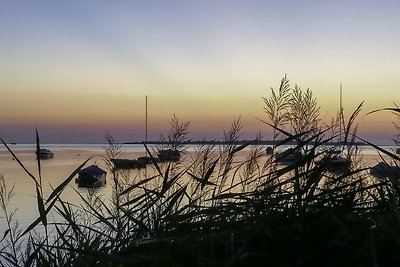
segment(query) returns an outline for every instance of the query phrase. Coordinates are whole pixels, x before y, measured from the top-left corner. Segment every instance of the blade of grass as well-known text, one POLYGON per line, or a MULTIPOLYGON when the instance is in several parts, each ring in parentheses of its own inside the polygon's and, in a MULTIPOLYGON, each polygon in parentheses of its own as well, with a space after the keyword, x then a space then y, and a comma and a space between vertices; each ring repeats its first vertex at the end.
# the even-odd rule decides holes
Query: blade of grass
POLYGON ((367 115, 382 111, 391 111, 396 113, 400 113, 400 108, 384 108, 376 110, 375 110, 368 113, 367 114, 367 115))
POLYGON ((147 146, 145 142, 142 142, 147 152, 151 158, 153 163, 157 170, 160 176, 163 177, 162 172, 158 164, 157 163, 156 159, 154 158, 147 146))
POLYGON ((187 174, 191 177, 197 181, 202 184, 214 186, 216 186, 216 184, 208 181, 204 181, 206 180, 204 178, 200 178, 189 172, 187 174))
POLYGON ((121 208, 121 209, 124 213, 129 219, 130 220, 134 222, 138 227, 147 231, 148 230, 150 229, 145 225, 145 223, 144 222, 138 219, 133 216, 132 217, 132 213, 130 209, 126 210, 128 209, 121 208))
POLYGON ((205 186, 212 174, 214 170, 219 159, 218 157, 212 164, 210 168, 207 171, 202 182, 201 189, 204 189, 205 186))
POLYGON ((348 121, 345 132, 344 142, 346 145, 348 138, 348 137, 350 134, 351 127, 354 123, 354 122, 358 115, 361 111, 362 107, 364 103, 364 102, 365 101, 361 102, 354 112, 353 112, 348 121))
POLYGON ((1 243, 3 241, 10 232, 10 229, 7 229, 4 233, 3 237, 0 241, 1 243))
POLYGON ((156 176, 150 177, 148 178, 143 180, 138 183, 134 184, 131 186, 130 186, 121 192, 119 195, 120 196, 124 195, 124 194, 128 193, 133 190, 146 183, 152 180, 157 177, 159 177, 159 175, 154 175, 156 176))
POLYGON ((26 173, 32 178, 35 183, 35 184, 39 185, 38 181, 37 180, 33 174, 27 170, 27 169, 17 156, 15 154, 5 142, 1 137, 0 139, 1 141, 13 157, 26 173))
POLYGON ((169 199, 169 203, 168 205, 161 215, 164 215, 171 211, 173 207, 177 202, 182 195, 186 192, 187 185, 185 185, 185 186, 181 188, 172 194, 167 200, 168 201, 169 199))
POLYGON ((246 143, 239 146, 233 149, 231 153, 234 154, 242 150, 256 141, 257 140, 253 140, 246 142, 246 143))
POLYGON ((86 160, 70 174, 68 178, 63 181, 60 185, 56 187, 50 195, 47 201, 46 200, 46 204, 50 201, 55 197, 60 195, 65 188, 70 182, 74 177, 82 168, 91 158, 89 158, 86 160))
MULTIPOLYGON (((27 227, 27 229, 18 237, 20 238, 22 237, 29 232, 36 226, 41 222, 41 217, 39 217, 27 227)), ((56 201, 56 199, 48 205, 43 214, 46 216, 48 216, 47 215, 54 205, 56 201)))
POLYGON ((357 136, 354 136, 358 139, 362 141, 376 149, 386 155, 392 158, 393 159, 400 161, 400 157, 380 147, 368 141, 357 136))
POLYGON ((40 186, 36 185, 36 189, 37 199, 38 209, 41 221, 44 226, 47 226, 47 214, 45 210, 43 199, 43 198, 40 192, 39 187, 40 186))
POLYGON ((55 206, 56 210, 58 211, 60 215, 62 215, 64 219, 66 219, 68 223, 72 228, 75 231, 73 232, 78 232, 78 233, 83 235, 84 234, 72 218, 73 218, 71 210, 66 206, 64 202, 59 199, 59 203, 60 203, 63 209, 62 211, 59 207, 55 206))
POLYGON ((106 218, 101 214, 91 205, 88 202, 77 189, 73 188, 74 190, 80 197, 83 201, 90 209, 96 216, 100 221, 104 223, 112 229, 113 231, 117 231, 117 230, 114 225, 107 220, 107 218, 106 218))
POLYGON ((36 157, 38 166, 39 180, 39 184, 42 185, 41 167, 40 150, 40 141, 38 132, 37 128, 35 128, 36 140, 36 157))

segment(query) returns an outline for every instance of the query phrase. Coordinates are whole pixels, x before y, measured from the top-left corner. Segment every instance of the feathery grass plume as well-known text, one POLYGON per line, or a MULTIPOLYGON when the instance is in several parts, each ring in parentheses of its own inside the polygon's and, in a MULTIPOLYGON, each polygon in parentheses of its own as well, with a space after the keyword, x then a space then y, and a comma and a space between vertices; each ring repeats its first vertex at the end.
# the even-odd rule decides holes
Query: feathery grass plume
POLYGON ((189 130, 190 122, 188 121, 183 122, 179 121, 178 117, 174 114, 170 121, 170 127, 168 131, 168 133, 166 137, 162 134, 160 135, 159 140, 159 145, 156 149, 157 153, 161 150, 168 149, 177 150, 182 152, 182 151, 184 147, 184 143, 189 140, 188 139, 187 137, 189 133, 189 130))
MULTIPOLYGON (((275 128, 283 128, 287 123, 289 119, 288 114, 288 110, 290 106, 290 102, 289 101, 291 96, 291 92, 290 83, 286 75, 281 79, 279 88, 277 93, 272 87, 271 90, 271 97, 267 98, 263 97, 265 105, 264 110, 267 115, 269 120, 271 121, 275 128)), ((274 130, 273 139, 275 141, 278 137, 279 133, 274 130)))
POLYGON ((187 173, 191 179, 188 184, 188 192, 189 198, 192 203, 193 204, 197 203, 198 204, 205 200, 210 198, 213 189, 216 185, 216 178, 214 174, 216 165, 219 160, 218 152, 217 148, 215 144, 201 144, 196 146, 194 152, 190 153, 190 158, 191 166, 187 173))
POLYGON ((10 188, 7 187, 4 176, 0 173, 0 207, 3 214, 0 218, 6 222, 1 224, 6 226, 5 232, 0 236, 1 240, 0 241, 0 257, 5 260, 17 266, 20 262, 20 258, 23 256, 22 249, 23 242, 20 238, 21 234, 21 230, 17 220, 15 220, 15 216, 17 209, 10 210, 9 206, 15 194, 15 184, 10 188))
POLYGON ((189 131, 190 122, 188 121, 184 122, 180 122, 174 113, 173 117, 170 122, 170 128, 168 134, 168 141, 170 145, 170 148, 174 150, 182 150, 184 146, 184 142, 188 141, 187 136, 189 132, 188 129, 189 131))
MULTIPOLYGON (((110 201, 111 205, 109 215, 115 218, 116 228, 118 230, 116 234, 117 238, 120 238, 123 230, 121 216, 121 192, 126 185, 126 183, 129 183, 129 176, 130 170, 119 169, 115 169, 112 160, 121 158, 125 155, 125 151, 122 151, 122 144, 118 143, 108 131, 105 136, 106 141, 108 145, 105 150, 104 160, 108 168, 112 174, 112 196, 110 201)), ((96 197, 95 200, 100 203, 99 209, 102 206, 106 206, 100 198, 96 197)), ((90 206, 92 202, 88 201, 88 206, 90 206)), ((97 216, 99 216, 103 213, 98 213, 97 216)), ((104 217, 99 220, 105 220, 104 217)), ((93 192, 95 195, 96 191, 93 192)), ((128 197, 129 195, 124 196, 128 197)), ((90 192, 90 188, 88 191, 90 192)))
MULTIPOLYGON (((261 181, 261 177, 263 177, 266 171, 264 167, 260 162, 264 156, 264 149, 261 145, 256 145, 251 147, 247 156, 240 168, 241 172, 239 174, 240 181, 239 184, 241 188, 239 191, 242 192, 251 192, 257 189, 261 181)), ((258 136, 255 140, 259 140, 258 136)))
POLYGON ((231 172, 236 166, 234 160, 235 155, 238 151, 242 149, 238 144, 239 139, 242 135, 242 131, 243 127, 241 123, 241 118, 239 117, 233 122, 229 130, 227 131, 224 130, 224 145, 219 147, 219 165, 218 170, 217 181, 216 181, 219 185, 217 189, 219 194, 220 193, 225 190, 229 183, 226 183, 229 177, 232 183, 235 178, 235 175, 228 176, 231 172))
POLYGON ((294 134, 304 133, 309 132, 309 134, 305 134, 299 135, 306 140, 309 136, 309 135, 313 135, 318 129, 318 125, 320 121, 320 107, 317 103, 316 99, 313 95, 311 90, 307 89, 305 92, 301 90, 301 88, 296 85, 292 90, 290 99, 289 100, 289 106, 290 110, 288 115, 288 119, 292 130, 294 134))
POLYGON ((118 143, 113 137, 110 132, 107 131, 105 137, 105 138, 107 145, 105 148, 105 152, 104 161, 109 170, 113 170, 114 166, 111 160, 114 159, 122 158, 124 156, 125 152, 126 151, 122 151, 122 144, 118 143))

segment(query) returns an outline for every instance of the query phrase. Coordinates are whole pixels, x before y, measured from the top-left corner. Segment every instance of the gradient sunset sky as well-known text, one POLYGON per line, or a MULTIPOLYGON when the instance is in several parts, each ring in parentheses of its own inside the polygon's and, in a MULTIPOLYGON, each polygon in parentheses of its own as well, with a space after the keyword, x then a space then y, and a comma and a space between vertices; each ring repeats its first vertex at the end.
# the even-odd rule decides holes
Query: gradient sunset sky
POLYGON ((108 130, 119 142, 144 140, 145 96, 148 95, 149 139, 156 139, 169 128, 169 122, 174 113, 181 121, 190 121, 190 139, 221 139, 234 120, 241 116, 245 133, 243 138, 253 138, 260 130, 265 139, 269 139, 271 130, 256 118, 265 119, 263 97, 269 97, 271 87, 278 88, 281 78, 286 74, 293 85, 311 89, 321 105, 321 118, 329 121, 339 109, 339 86, 343 83, 343 101, 345 114, 349 115, 361 101, 365 101, 359 122, 359 135, 379 144, 389 143, 396 132, 391 122, 396 119, 389 111, 363 116, 370 111, 400 103, 400 1, 347 0, 343 1, 187 1, 0 1, 0 136, 7 142, 34 142, 34 128, 38 128, 43 143, 91 143, 104 142, 104 135, 108 130))

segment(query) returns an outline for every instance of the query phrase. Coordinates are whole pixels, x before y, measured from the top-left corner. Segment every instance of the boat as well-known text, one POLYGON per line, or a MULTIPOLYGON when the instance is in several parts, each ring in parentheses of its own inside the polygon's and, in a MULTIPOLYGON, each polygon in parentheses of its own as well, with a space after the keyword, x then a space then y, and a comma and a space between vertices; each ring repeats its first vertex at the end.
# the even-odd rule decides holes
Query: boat
POLYGON ((115 169, 137 169, 146 168, 146 163, 144 160, 138 159, 111 159, 111 161, 113 164, 115 169))
POLYGON ((100 168, 96 165, 92 165, 80 170, 78 173, 78 178, 76 179, 76 183, 77 183, 79 187, 87 187, 91 188, 95 187, 99 187, 106 184, 106 178, 107 172, 100 168))
POLYGON ((160 150, 158 153, 158 157, 161 162, 172 161, 179 161, 181 156, 181 152, 179 150, 173 149, 163 149, 165 150, 160 150))
POLYGON ((303 156, 303 154, 299 151, 292 148, 288 148, 290 149, 285 150, 282 152, 278 152, 275 156, 275 161, 281 164, 288 165, 292 164, 295 162, 300 160, 303 156))
MULTIPOLYGON (((146 165, 152 163, 154 159, 151 157, 147 156, 147 149, 146 151, 146 155, 144 156, 139 157, 136 159, 117 159, 115 158, 110 160, 114 166, 114 169, 139 169, 146 168, 146 165)), ((146 94, 146 99, 145 128, 145 142, 147 145, 147 96, 146 94)))
POLYGON ((343 151, 344 142, 342 140, 342 132, 344 129, 343 107, 342 106, 342 84, 340 84, 340 98, 339 131, 339 140, 338 145, 343 146, 340 148, 333 148, 325 152, 327 153, 327 154, 323 161, 325 169, 331 172, 340 172, 349 171, 352 163, 351 159, 342 155, 343 151))
POLYGON ((351 160, 343 156, 336 154, 338 155, 328 155, 328 156, 324 161, 324 165, 325 169, 331 172, 341 172, 350 170, 351 162, 351 160))
POLYGON ((153 161, 159 162, 159 159, 157 158, 153 158, 149 156, 141 156, 137 158, 137 161, 140 161, 147 165, 148 164, 153 163, 153 161))
POLYGON ((38 151, 35 152, 38 159, 47 159, 52 158, 54 157, 54 153, 48 149, 42 148, 40 148, 38 153, 38 151))
POLYGON ((383 179, 393 177, 399 179, 400 179, 400 168, 397 166, 392 166, 386 162, 380 162, 375 165, 369 169, 370 174, 379 179, 383 179))

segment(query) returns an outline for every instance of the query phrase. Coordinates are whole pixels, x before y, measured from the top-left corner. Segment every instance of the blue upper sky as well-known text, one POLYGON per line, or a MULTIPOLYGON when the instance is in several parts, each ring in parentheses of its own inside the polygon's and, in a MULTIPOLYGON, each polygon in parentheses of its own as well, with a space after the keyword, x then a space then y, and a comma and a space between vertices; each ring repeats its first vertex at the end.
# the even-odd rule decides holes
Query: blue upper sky
MULTIPOLYGON (((268 96, 270 87, 276 87, 285 73, 290 80, 303 88, 310 88, 318 98, 324 119, 328 119, 337 111, 339 83, 343 83, 345 108, 350 113, 361 101, 366 100, 365 112, 378 108, 389 106, 396 102, 400 83, 400 54, 397 49, 400 45, 400 1, 342 1, 1 1, 0 6, 0 87, 3 102, 0 106, 0 127, 6 139, 33 140, 30 129, 35 125, 44 130, 48 139, 56 142, 101 141, 107 129, 122 139, 140 139, 143 135, 143 98, 149 94, 151 122, 150 128, 154 138, 168 126, 168 122, 174 113, 184 120, 190 120, 195 138, 209 137, 218 138, 234 119, 241 115, 249 135, 253 136, 259 131, 269 132, 256 118, 263 117, 263 104, 261 97, 268 96)), ((393 133, 391 116, 379 114, 363 118, 360 129, 367 137, 389 138, 393 133)))

